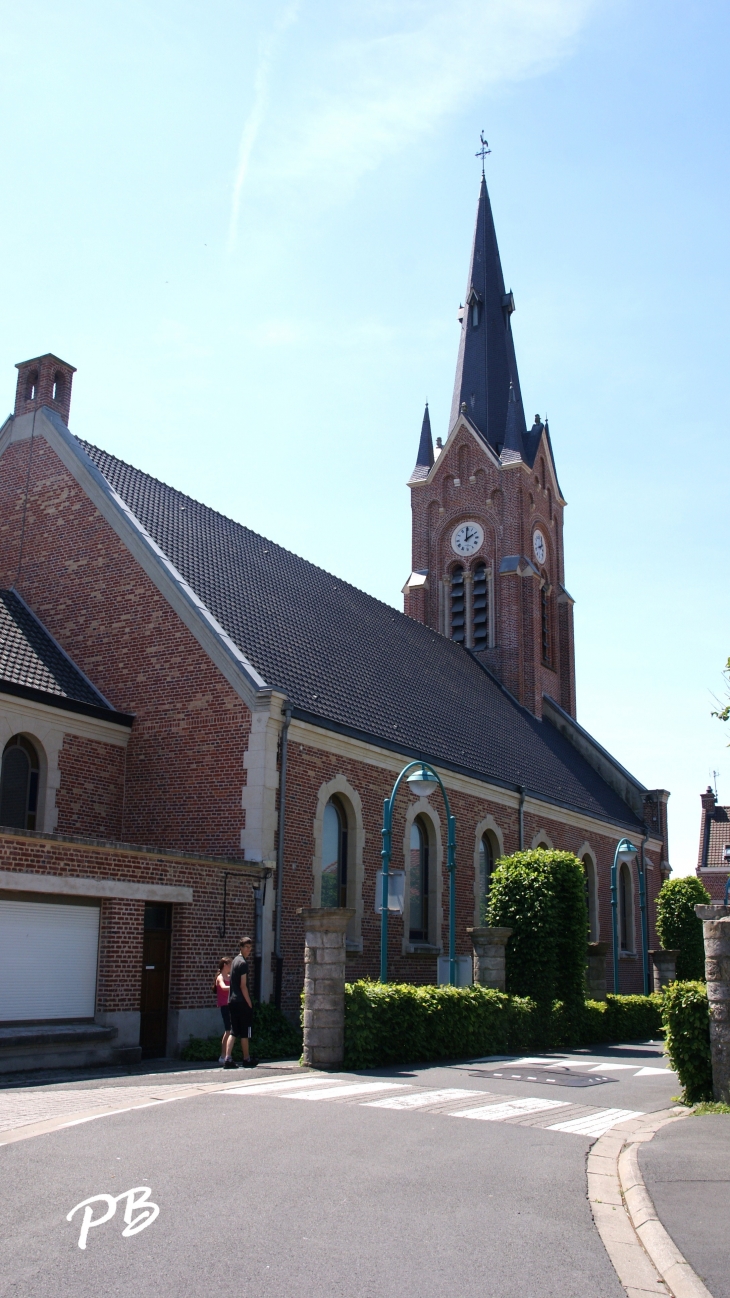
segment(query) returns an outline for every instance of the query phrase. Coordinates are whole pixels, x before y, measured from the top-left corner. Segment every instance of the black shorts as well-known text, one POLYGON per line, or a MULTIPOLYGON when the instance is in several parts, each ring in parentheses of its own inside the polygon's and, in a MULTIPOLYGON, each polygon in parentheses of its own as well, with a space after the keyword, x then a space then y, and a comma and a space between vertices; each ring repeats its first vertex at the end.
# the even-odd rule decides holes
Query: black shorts
POLYGON ((235 1038, 250 1038, 253 1015, 252 1008, 244 1001, 231 1001, 227 1007, 230 1014, 230 1031, 235 1038))
POLYGON ((231 1028, 231 1022, 230 1005, 226 1004, 219 1006, 225 1029, 228 1033, 231 1028))

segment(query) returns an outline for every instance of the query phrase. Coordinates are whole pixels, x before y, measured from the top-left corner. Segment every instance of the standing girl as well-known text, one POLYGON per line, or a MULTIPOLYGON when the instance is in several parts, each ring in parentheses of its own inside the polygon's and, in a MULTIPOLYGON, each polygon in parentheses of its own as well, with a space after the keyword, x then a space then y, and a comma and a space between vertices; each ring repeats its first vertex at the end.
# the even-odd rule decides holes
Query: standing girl
POLYGON ((218 1063, 225 1063, 227 1048, 231 1024, 231 1018, 229 1004, 229 994, 231 963, 231 958, 224 958, 219 961, 218 971, 214 986, 217 999, 217 1004, 220 1010, 224 1025, 224 1031, 221 1043, 221 1053, 218 1063))

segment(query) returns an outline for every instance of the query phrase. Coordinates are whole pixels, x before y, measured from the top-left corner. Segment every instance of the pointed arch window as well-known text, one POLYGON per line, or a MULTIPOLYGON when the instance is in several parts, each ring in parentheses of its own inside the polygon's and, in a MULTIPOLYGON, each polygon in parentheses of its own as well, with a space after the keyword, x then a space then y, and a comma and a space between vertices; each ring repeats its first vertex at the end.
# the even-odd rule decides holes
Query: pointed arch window
POLYGON ((474 569, 473 582, 473 635, 475 651, 485 650, 489 645, 489 595, 487 570, 485 564, 481 563, 474 569))
POLYGON ((347 903, 347 890, 348 840, 347 819, 342 805, 338 798, 331 798, 326 805, 323 819, 322 848, 321 897, 320 903, 322 907, 345 907, 347 903))
POLYGON ((451 584, 451 638, 458 643, 465 644, 465 575, 463 566, 458 566, 452 571, 451 584))
POLYGON ((32 743, 22 735, 15 735, 7 744, 3 752, 0 780, 0 823, 7 827, 18 829, 36 829, 40 771, 38 755, 32 743))
POLYGON ((429 931, 429 841, 427 828, 421 817, 413 821, 410 833, 409 886, 409 938, 414 941, 428 941, 429 931))

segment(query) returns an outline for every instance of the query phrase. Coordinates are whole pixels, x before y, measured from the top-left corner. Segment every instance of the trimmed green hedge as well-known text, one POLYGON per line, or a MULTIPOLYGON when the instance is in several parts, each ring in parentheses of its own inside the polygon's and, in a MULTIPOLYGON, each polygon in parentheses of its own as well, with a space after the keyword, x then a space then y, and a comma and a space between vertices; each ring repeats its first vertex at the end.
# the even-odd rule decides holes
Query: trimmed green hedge
POLYGON ((608 997, 605 1002, 586 1002, 579 1017, 559 1000, 548 1006, 523 997, 511 996, 475 985, 464 988, 386 984, 362 981, 345 986, 345 1067, 359 1069, 451 1059, 565 1048, 602 1042, 658 1037, 662 1030, 661 996, 608 997))
MULTIPOLYGON (((299 1059, 302 1051, 302 1029, 295 1028, 275 1006, 264 1003, 254 1002, 251 1050, 252 1055, 262 1060, 299 1059)), ((190 1061, 217 1061, 220 1055, 222 1028, 218 1036, 203 1039, 191 1037, 189 1043, 181 1052, 181 1058, 190 1061)), ((240 1043, 236 1043, 233 1056, 238 1059, 241 1054, 240 1043)))
POLYGON ((571 1007, 574 1015, 579 1018, 585 994, 585 970, 588 923, 583 864, 571 853, 546 849, 516 852, 499 860, 490 884, 488 925, 513 929, 506 951, 506 987, 510 994, 530 998, 545 1007, 558 1000, 571 1007))
POLYGON ((666 880, 660 890, 657 900, 657 932, 664 950, 678 950, 676 973, 677 980, 703 980, 705 971, 705 960, 702 921, 694 914, 694 905, 710 904, 711 897, 701 882, 694 875, 666 880))
POLYGON ((666 1049, 673 1067, 678 1074, 683 1087, 682 1099, 687 1105, 713 1099, 709 1025, 709 1008, 706 984, 699 981, 678 981, 668 985, 663 998, 663 1019, 666 1036, 666 1049))

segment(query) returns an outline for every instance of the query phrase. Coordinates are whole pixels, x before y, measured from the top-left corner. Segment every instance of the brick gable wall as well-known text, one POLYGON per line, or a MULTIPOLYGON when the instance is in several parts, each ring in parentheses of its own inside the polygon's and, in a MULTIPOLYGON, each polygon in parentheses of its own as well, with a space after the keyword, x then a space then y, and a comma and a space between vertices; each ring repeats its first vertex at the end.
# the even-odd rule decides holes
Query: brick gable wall
POLYGON ((119 841, 123 839, 125 750, 107 743, 99 742, 67 734, 59 755, 60 784, 56 794, 58 817, 56 828, 58 833, 98 837, 119 841))
MULTIPOLYGON (((116 708, 136 715, 127 752, 125 812, 118 836, 126 841, 227 857, 242 856, 241 835, 244 823, 240 792, 245 781, 243 758, 250 728, 250 713, 45 440, 37 435, 33 441, 27 507, 25 495, 31 441, 11 443, 0 459, 0 583, 16 588, 50 632, 116 708), (18 579, 20 536, 24 529, 22 570, 18 579)), ((79 773, 79 745, 64 746, 66 769, 75 786, 58 792, 67 822, 88 825, 94 816, 89 778, 79 773)), ((105 804, 101 820, 121 814, 105 804)))

